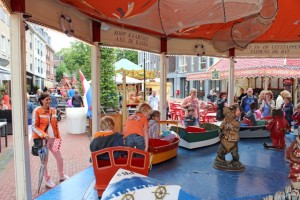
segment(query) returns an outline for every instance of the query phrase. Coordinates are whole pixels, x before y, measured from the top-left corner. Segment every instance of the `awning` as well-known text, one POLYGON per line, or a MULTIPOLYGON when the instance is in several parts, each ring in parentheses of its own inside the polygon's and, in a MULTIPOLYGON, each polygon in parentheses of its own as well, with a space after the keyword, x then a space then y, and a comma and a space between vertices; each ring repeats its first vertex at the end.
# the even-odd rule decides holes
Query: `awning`
MULTIPOLYGON (((127 76, 126 77, 126 84, 133 84, 142 83, 143 81, 127 76)), ((121 74, 116 74, 115 80, 116 84, 122 84, 123 82, 122 80, 123 78, 121 74)))
POLYGON ((5 67, 1 67, 0 65, 0 80, 11 80, 11 73, 9 69, 5 67))
MULTIPOLYGON (((284 58, 276 59, 248 59, 235 59, 234 72, 234 78, 247 78, 260 77, 281 78, 300 78, 300 59, 282 59, 284 58)), ((187 74, 187 80, 208 80, 212 79, 212 75, 218 73, 218 79, 227 79, 229 76, 229 69, 230 63, 229 59, 222 59, 207 70, 202 72, 191 73, 187 74)))
POLYGON ((118 61, 114 64, 115 68, 116 71, 125 70, 140 70, 143 68, 130 61, 126 59, 122 59, 118 61))

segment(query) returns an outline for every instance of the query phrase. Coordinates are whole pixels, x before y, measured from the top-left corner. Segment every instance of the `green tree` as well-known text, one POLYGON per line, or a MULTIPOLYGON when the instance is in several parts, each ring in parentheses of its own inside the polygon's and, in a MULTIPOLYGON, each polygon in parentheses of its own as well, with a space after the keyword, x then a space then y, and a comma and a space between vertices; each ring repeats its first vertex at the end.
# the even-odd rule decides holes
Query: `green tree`
POLYGON ((69 71, 72 74, 76 74, 78 79, 78 70, 81 69, 87 80, 91 80, 91 47, 88 45, 84 43, 80 42, 72 42, 70 48, 64 48, 57 53, 58 55, 63 57, 63 60, 66 65, 66 67, 69 71))
POLYGON ((118 61, 124 58, 125 58, 136 64, 138 64, 138 51, 133 50, 117 49, 115 51, 116 53, 116 57, 117 55, 116 61, 118 61))
POLYGON ((101 48, 101 65, 100 72, 101 76, 100 83, 100 90, 101 92, 100 97, 101 104, 103 108, 117 108, 119 107, 118 98, 118 93, 117 86, 114 79, 113 78, 115 75, 115 69, 114 64, 116 61, 115 50, 111 48, 101 48))
POLYGON ((66 74, 69 74, 69 70, 67 68, 65 63, 63 62, 61 62, 58 67, 56 71, 56 81, 59 82, 62 80, 64 72, 66 74))
MULTIPOLYGON (((56 78, 59 82, 63 76, 63 73, 75 74, 79 81, 79 69, 81 70, 87 80, 91 80, 91 47, 81 42, 73 42, 70 48, 65 48, 58 52, 57 54, 63 58, 63 62, 62 63, 57 70, 56 78)), ((117 87, 114 80, 115 72, 114 64, 116 61, 116 56, 115 49, 111 48, 101 48, 101 65, 100 72, 101 76, 100 83, 100 88, 101 92, 100 97, 101 104, 103 108, 119 108, 118 99, 118 94, 117 87)), ((78 84, 79 87, 81 91, 81 84, 78 84)))

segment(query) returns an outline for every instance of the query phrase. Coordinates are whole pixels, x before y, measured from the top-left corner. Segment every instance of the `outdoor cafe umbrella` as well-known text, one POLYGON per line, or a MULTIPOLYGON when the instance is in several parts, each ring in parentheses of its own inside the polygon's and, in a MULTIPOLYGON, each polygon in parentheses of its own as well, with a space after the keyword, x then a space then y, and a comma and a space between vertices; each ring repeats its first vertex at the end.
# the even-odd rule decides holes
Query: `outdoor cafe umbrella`
POLYGON ((38 153, 39 153, 40 161, 41 159, 41 164, 39 172, 38 185, 38 192, 39 194, 40 190, 42 184, 44 172, 45 164, 48 154, 47 141, 46 139, 46 143, 45 146, 40 149, 38 153))

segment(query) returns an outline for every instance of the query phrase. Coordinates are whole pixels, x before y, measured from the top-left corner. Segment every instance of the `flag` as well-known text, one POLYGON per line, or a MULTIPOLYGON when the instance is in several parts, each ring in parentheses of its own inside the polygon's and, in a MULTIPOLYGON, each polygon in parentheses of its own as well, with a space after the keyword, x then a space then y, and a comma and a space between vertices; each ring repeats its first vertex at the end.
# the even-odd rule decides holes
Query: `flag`
POLYGON ((80 81, 81 81, 83 92, 83 100, 85 111, 88 117, 91 118, 92 116, 92 89, 91 84, 90 86, 91 81, 87 81, 80 69, 79 71, 80 81))

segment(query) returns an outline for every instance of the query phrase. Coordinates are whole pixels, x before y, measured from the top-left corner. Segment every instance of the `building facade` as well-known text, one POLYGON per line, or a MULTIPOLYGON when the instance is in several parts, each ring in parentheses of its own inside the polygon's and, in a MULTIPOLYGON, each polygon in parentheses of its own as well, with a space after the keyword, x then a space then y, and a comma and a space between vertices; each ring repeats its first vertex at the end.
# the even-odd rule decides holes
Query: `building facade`
POLYGON ((9 91, 10 93, 11 87, 10 81, 11 79, 10 71, 11 67, 11 52, 10 31, 10 17, 9 13, 5 8, 0 5, 0 85, 1 89, 5 89, 9 91))
POLYGON ((33 83, 34 77, 34 72, 35 74, 34 65, 34 31, 32 27, 27 25, 26 27, 27 31, 25 32, 26 42, 26 73, 27 91, 29 91, 29 93, 34 86, 34 81, 33 83))
POLYGON ((198 80, 188 81, 186 77, 188 73, 192 73, 206 70, 217 62, 218 58, 202 56, 170 56, 169 59, 169 63, 167 71, 167 81, 172 83, 173 87, 173 91, 171 92, 171 96, 177 98, 184 98, 189 96, 190 90, 193 88, 197 89, 197 94, 199 99, 204 99, 205 101, 207 95, 212 88, 216 88, 217 93, 222 90, 221 82, 217 80, 215 81, 210 80, 202 81, 198 80))
POLYGON ((47 43, 46 46, 46 75, 45 86, 49 88, 54 88, 56 82, 54 72, 54 53, 55 53, 53 49, 49 44, 51 43, 47 43))
POLYGON ((35 93, 37 88, 44 89, 45 87, 49 88, 53 88, 55 86, 54 65, 53 61, 54 57, 54 51, 51 45, 51 38, 43 27, 31 23, 27 23, 26 34, 26 64, 27 86, 27 90, 31 92, 31 93, 35 93))
MULTIPOLYGON (((206 100, 206 96, 212 88, 215 88, 216 92, 220 92, 226 89, 220 80, 208 80, 202 81, 198 80, 188 81, 186 77, 188 73, 192 73, 197 72, 204 71, 215 64, 220 58, 209 57, 203 56, 169 56, 167 63, 167 82, 171 83, 170 97, 177 98, 184 98, 189 95, 190 90, 193 88, 197 89, 198 98, 206 100)), ((146 70, 158 71, 158 76, 160 69, 160 55, 147 52, 139 51, 138 54, 138 65, 143 67, 145 64, 146 70)))

